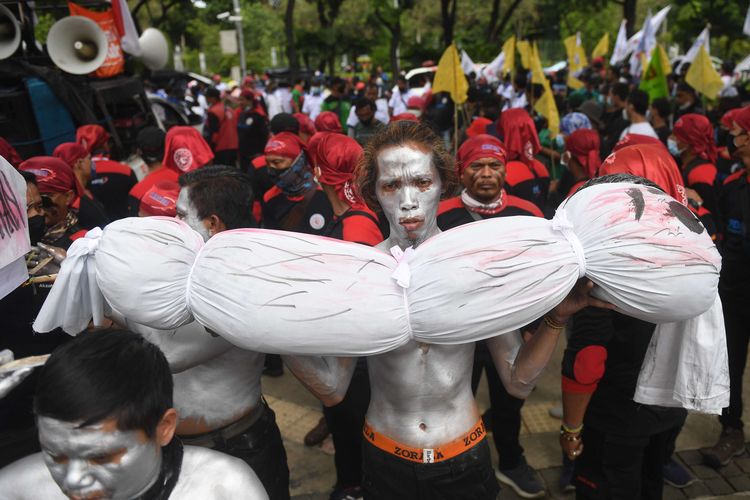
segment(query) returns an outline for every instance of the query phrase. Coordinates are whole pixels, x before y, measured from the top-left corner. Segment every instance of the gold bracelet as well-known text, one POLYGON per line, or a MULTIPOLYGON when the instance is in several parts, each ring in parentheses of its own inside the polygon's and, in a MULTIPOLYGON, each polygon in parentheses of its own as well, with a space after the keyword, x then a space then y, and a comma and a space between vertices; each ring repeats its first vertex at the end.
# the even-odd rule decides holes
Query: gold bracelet
POLYGON ((583 424, 581 424, 577 427, 573 428, 570 428, 563 423, 562 423, 560 428, 561 432, 561 433, 574 434, 580 434, 583 429, 583 424))
POLYGON ((565 328, 565 323, 560 324, 555 321, 548 316, 550 315, 545 315, 543 318, 545 324, 552 329, 561 330, 565 328))

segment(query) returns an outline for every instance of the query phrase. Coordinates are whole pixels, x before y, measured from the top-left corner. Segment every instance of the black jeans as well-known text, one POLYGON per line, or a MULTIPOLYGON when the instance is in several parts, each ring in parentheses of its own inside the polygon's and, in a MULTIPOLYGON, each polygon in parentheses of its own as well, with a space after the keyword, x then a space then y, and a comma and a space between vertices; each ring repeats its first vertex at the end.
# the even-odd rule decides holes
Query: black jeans
MULTIPOLYGON (((289 500, 289 473, 286 454, 282 441, 280 432, 275 420, 275 413, 262 401, 265 408, 259 419, 248 429, 241 434, 225 440, 219 437, 215 438, 215 445, 210 448, 243 460, 251 467, 262 483, 268 495, 271 500, 289 500)), ((190 439, 183 439, 184 444, 189 444, 190 439)))
POLYGON ((345 488, 359 486, 362 480, 362 430, 370 399, 370 391, 369 378, 365 358, 359 358, 353 376, 346 394, 341 403, 332 407, 324 407, 323 411, 328 428, 331 433, 335 449, 334 459, 337 479, 336 488, 345 488))
POLYGON ((442 462, 425 464, 412 462, 383 451, 363 439, 363 491, 365 500, 495 500, 500 489, 494 474, 487 440, 485 439, 472 448, 458 456, 442 462))
POLYGON ((721 300, 725 304, 724 309, 724 317, 726 333, 730 382, 730 403, 728 407, 724 408, 720 420, 723 427, 729 427, 737 429, 743 429, 742 415, 743 411, 742 393, 743 389, 743 375, 745 370, 748 352, 748 343, 750 339, 750 313, 747 308, 747 303, 744 309, 730 303, 732 302, 721 300))
POLYGON ((683 424, 649 436, 622 436, 598 431, 589 425, 584 428, 582 437, 584 449, 580 457, 575 461, 574 478, 577 499, 595 500, 658 500, 662 498, 663 482, 662 467, 673 453, 675 440, 682 427, 683 424))
POLYGON ((519 465, 524 452, 519 441, 519 435, 521 427, 521 410, 525 400, 513 397, 507 391, 499 376, 488 349, 483 341, 476 342, 472 378, 472 390, 475 395, 483 369, 489 386, 490 406, 490 425, 493 439, 499 458, 498 469, 503 470, 513 469, 519 465))

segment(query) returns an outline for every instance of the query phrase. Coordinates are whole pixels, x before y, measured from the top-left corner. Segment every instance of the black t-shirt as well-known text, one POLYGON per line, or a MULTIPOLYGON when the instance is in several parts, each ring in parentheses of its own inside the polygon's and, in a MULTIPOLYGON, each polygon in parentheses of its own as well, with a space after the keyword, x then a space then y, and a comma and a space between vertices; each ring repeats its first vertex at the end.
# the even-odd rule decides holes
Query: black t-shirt
POLYGON ((95 166, 95 173, 92 177, 88 187, 95 199, 103 205, 111 222, 129 216, 129 192, 138 182, 135 173, 126 165, 102 157, 94 160, 95 166))
POLYGON ((724 236, 722 248, 722 265, 719 286, 724 306, 745 310, 750 304, 750 232, 747 228, 750 224, 750 188, 747 172, 743 170, 727 178, 721 190, 719 202, 722 223, 720 229, 724 236))
POLYGON ((252 110, 242 110, 239 114, 237 123, 238 141, 238 153, 240 157, 252 158, 263 153, 269 134, 267 120, 264 116, 252 110))
POLYGON ((78 200, 77 206, 78 210, 78 217, 79 225, 85 229, 92 229, 96 227, 104 228, 109 222, 106 211, 102 204, 96 200, 88 197, 87 195, 83 195, 78 200))
POLYGON ((477 214, 474 217, 465 207, 460 196, 448 199, 440 203, 438 211, 437 223, 439 228, 444 231, 478 220, 498 217, 511 216, 533 216, 542 217, 543 215, 536 205, 530 202, 511 195, 505 195, 505 197, 502 208, 498 213, 489 215, 477 214))
POLYGON ((581 373, 585 368, 582 363, 584 349, 598 349, 600 353, 606 352, 606 362, 603 376, 599 381, 586 412, 584 423, 602 432, 633 436, 647 436, 672 428, 685 419, 686 410, 679 408, 667 408, 639 404, 633 401, 638 378, 652 335, 656 325, 609 310, 589 307, 576 314, 572 319, 571 334, 563 357, 562 370, 563 376, 576 381, 582 378, 581 373))
POLYGON ((303 196, 291 198, 287 197, 281 190, 274 186, 264 196, 264 203, 262 209, 263 228, 271 229, 284 230, 317 235, 325 235, 326 226, 333 217, 332 208, 325 194, 321 189, 317 188, 308 200, 303 196), (297 223, 290 222, 292 218, 297 219, 297 223), (302 210, 302 214, 296 215, 298 210, 302 210), (295 210, 301 203, 305 205, 295 210))

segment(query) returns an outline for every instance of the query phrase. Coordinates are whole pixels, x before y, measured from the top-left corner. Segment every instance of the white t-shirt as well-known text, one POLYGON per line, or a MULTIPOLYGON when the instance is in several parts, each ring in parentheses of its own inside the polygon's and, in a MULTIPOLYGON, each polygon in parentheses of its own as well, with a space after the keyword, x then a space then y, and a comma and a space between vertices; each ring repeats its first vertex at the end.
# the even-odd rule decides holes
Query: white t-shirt
POLYGON ((643 122, 639 123, 634 123, 629 126, 625 128, 621 134, 620 139, 624 138, 627 134, 636 134, 648 136, 658 139, 658 135, 657 134, 649 122, 643 122))
POLYGON ((264 95, 268 111, 269 119, 272 119, 276 115, 284 111, 278 98, 274 93, 264 95))
MULTIPOLYGON (((374 118, 384 124, 388 124, 390 120, 390 117, 388 113, 388 104, 385 99, 381 98, 375 101, 377 109, 374 118)), ((354 127, 360 122, 356 114, 355 106, 352 106, 347 120, 347 125, 349 128, 354 127)))
POLYGON ((293 108, 291 103, 292 99, 292 95, 290 89, 286 87, 281 87, 276 89, 273 93, 279 101, 282 111, 289 114, 293 113, 293 108))
POLYGON ((393 92, 392 96, 388 103, 388 107, 393 109, 393 116, 403 113, 407 111, 407 104, 409 96, 408 90, 402 95, 400 89, 396 88, 393 92))
POLYGON ((324 100, 324 96, 321 94, 319 95, 307 94, 304 101, 302 111, 303 113, 308 115, 313 122, 320 113, 321 111, 321 106, 324 100))

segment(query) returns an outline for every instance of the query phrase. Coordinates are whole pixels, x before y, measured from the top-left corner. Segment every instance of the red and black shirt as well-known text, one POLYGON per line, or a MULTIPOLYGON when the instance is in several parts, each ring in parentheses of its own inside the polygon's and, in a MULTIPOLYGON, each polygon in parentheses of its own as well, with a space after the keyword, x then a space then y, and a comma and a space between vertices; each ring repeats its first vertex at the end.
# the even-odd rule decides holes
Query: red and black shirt
POLYGON ((379 221, 375 213, 363 205, 351 207, 347 212, 339 216, 334 215, 325 231, 325 236, 336 239, 363 244, 363 245, 374 246, 382 242, 384 238, 379 226, 379 221))
POLYGON ((92 158, 94 165, 94 173, 88 187, 95 199, 99 201, 104 207, 110 220, 113 221, 129 216, 129 192, 138 182, 134 171, 128 166, 103 156, 96 156, 92 158))
POLYGON ((723 305, 746 310, 750 302, 750 177, 744 169, 729 176, 723 184, 719 200, 721 220, 720 230, 723 234, 722 255, 722 266, 719 285, 723 305))
POLYGON ((534 203, 540 210, 544 210, 548 194, 550 179, 548 170, 542 163, 535 159, 531 163, 531 167, 520 161, 516 160, 507 162, 506 167, 506 174, 504 187, 507 193, 517 197, 534 203))
POLYGON ((325 194, 319 186, 304 195, 293 197, 288 197, 278 187, 274 186, 263 195, 262 215, 263 227, 269 229, 283 230, 318 235, 326 235, 325 231, 326 227, 333 217, 332 207, 325 194))
POLYGON ((518 197, 506 194, 500 207, 498 212, 492 215, 480 214, 468 210, 459 196, 442 201, 439 206, 437 219, 438 227, 443 231, 482 219, 507 216, 530 216, 543 217, 541 210, 534 204, 518 197))

